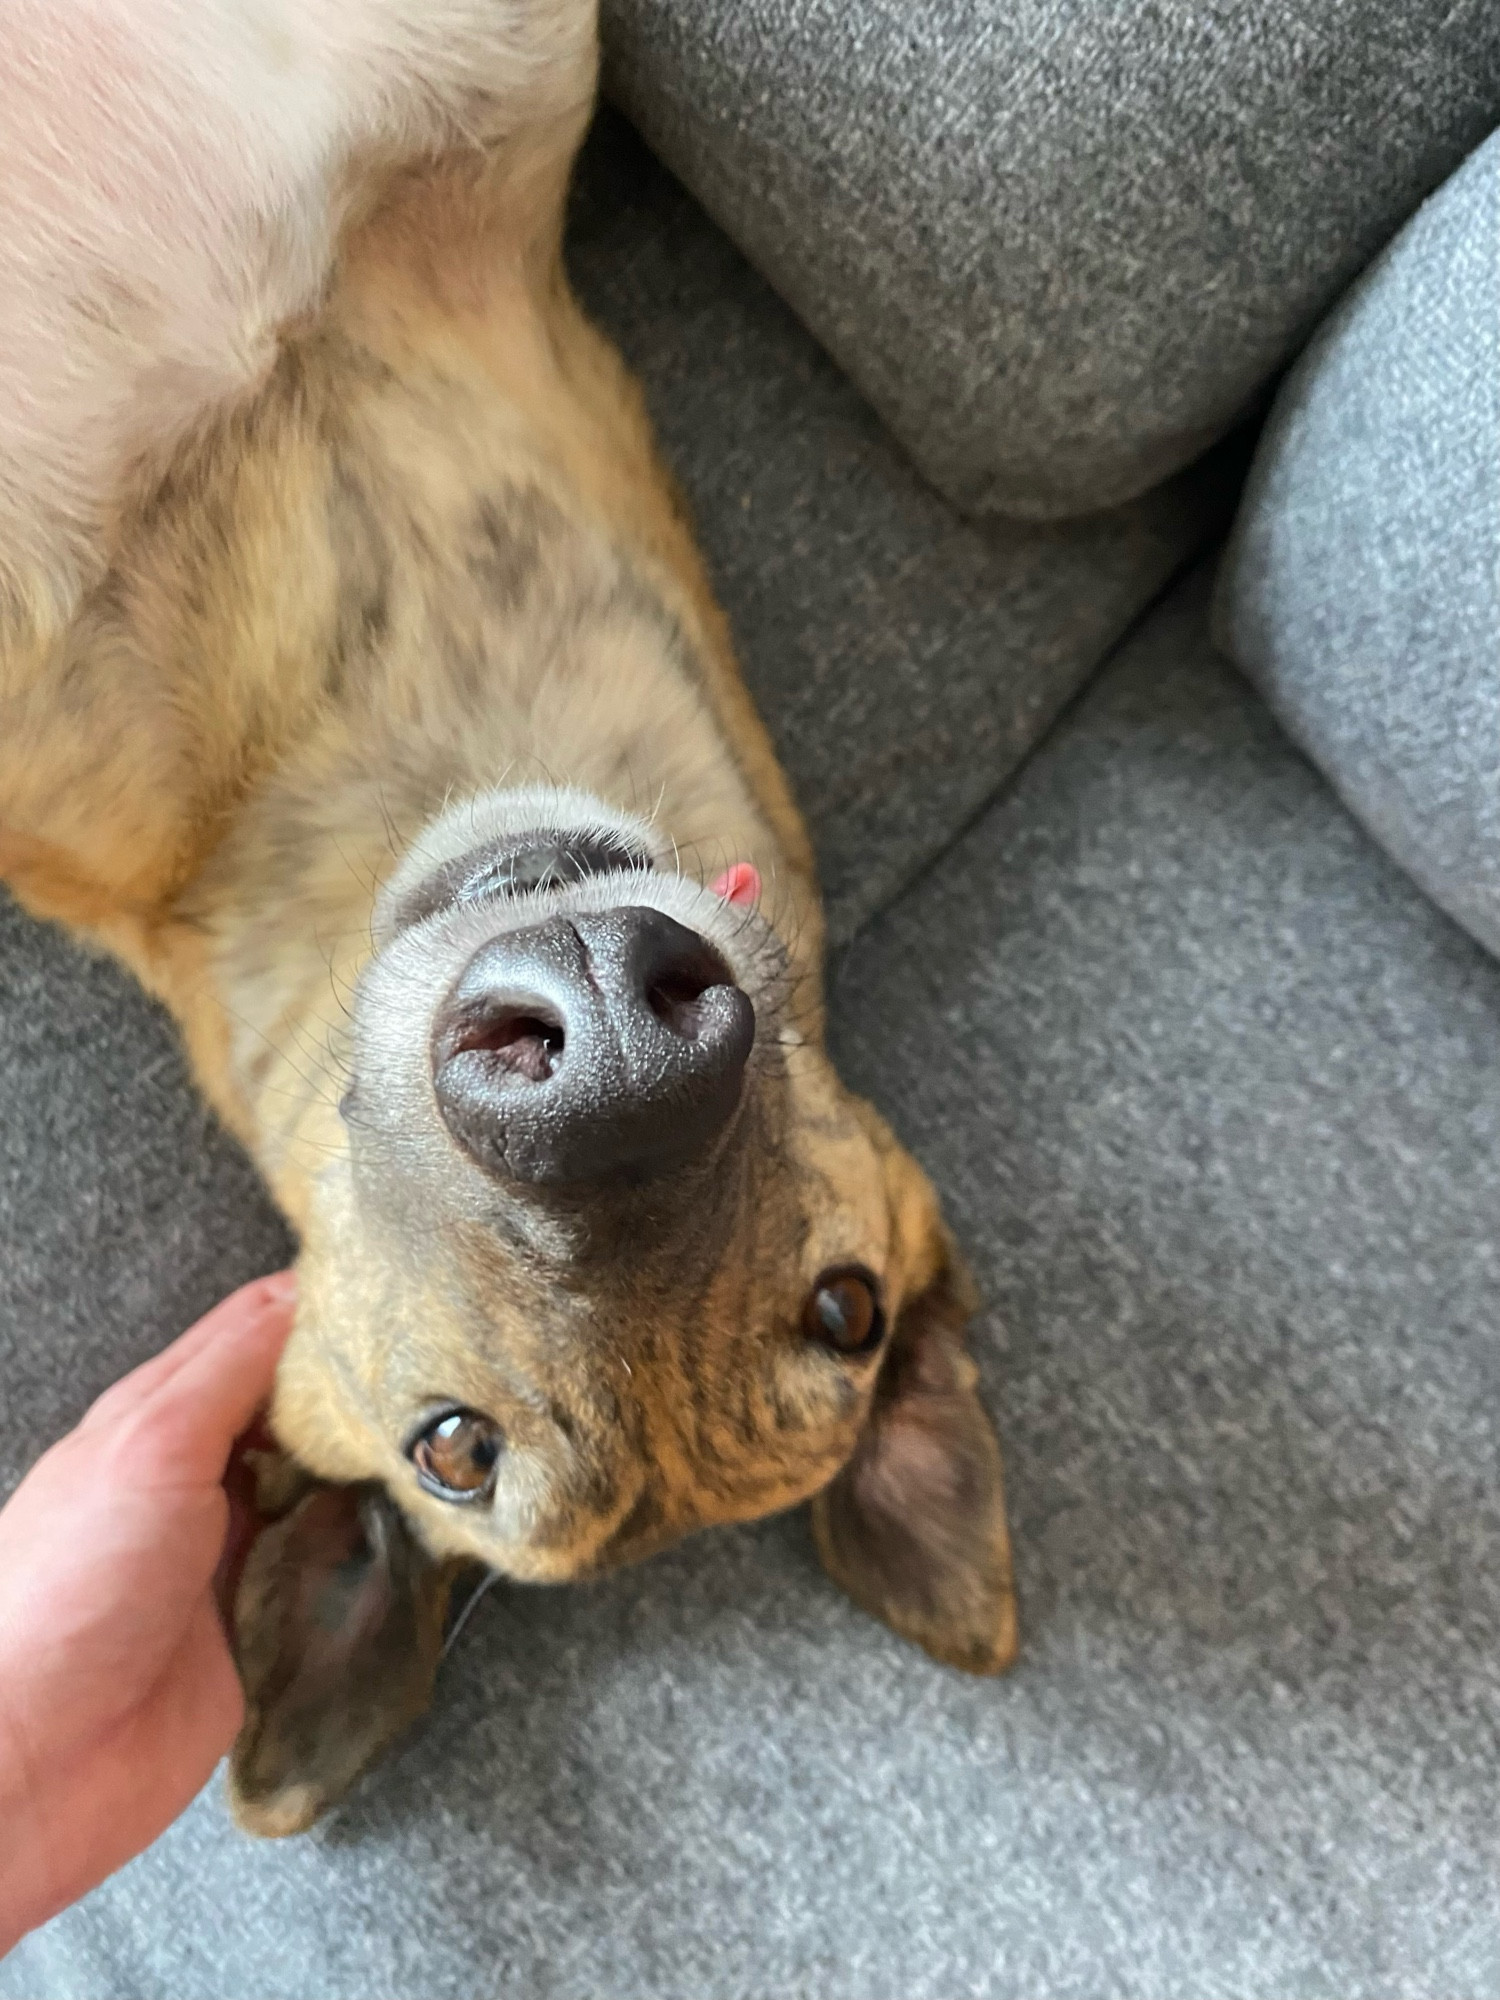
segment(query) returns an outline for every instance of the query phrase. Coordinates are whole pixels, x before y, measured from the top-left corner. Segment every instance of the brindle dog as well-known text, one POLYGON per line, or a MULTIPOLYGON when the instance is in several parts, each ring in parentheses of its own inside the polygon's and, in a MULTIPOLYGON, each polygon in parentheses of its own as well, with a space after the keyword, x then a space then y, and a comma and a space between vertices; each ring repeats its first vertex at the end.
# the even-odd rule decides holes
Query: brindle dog
POLYGON ((855 1600, 947 1663, 985 1673, 1009 1664, 1016 1636, 999 1455, 961 1339, 971 1295, 926 1180, 873 1111, 841 1088, 821 1048, 820 917, 807 838, 746 691, 635 387, 567 290, 560 251, 568 173, 594 98, 594 27, 590 0, 533 0, 533 57, 498 104, 475 91, 465 127, 485 142, 417 163, 366 161, 319 309, 281 330, 269 379, 182 443, 114 524, 108 572, 65 619, 12 590, 4 621, 0 870, 26 905, 106 943, 174 1010, 209 1098, 250 1147, 302 1239, 300 1309, 271 1412, 282 1460, 236 1607, 248 1716, 231 1765, 235 1810, 258 1833, 308 1826, 429 1699, 453 1577, 475 1563, 527 1581, 591 1577, 707 1525, 763 1516, 809 1498, 821 1558, 855 1600))

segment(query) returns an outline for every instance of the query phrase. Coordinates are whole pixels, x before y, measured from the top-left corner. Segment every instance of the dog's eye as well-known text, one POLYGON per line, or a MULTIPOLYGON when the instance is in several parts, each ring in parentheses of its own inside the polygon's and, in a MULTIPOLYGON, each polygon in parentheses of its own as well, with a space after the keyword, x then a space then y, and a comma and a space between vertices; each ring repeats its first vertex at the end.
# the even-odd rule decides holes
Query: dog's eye
POLYGON ((461 1408, 433 1420, 412 1442, 407 1451, 423 1488, 443 1499, 469 1502, 484 1499, 492 1488, 496 1466, 504 1444, 499 1427, 484 1414, 461 1408))
POLYGON ((802 1325, 806 1335, 842 1355, 859 1356, 874 1352, 886 1330, 875 1277, 862 1266, 850 1265, 829 1269, 820 1276, 804 1307, 802 1325))

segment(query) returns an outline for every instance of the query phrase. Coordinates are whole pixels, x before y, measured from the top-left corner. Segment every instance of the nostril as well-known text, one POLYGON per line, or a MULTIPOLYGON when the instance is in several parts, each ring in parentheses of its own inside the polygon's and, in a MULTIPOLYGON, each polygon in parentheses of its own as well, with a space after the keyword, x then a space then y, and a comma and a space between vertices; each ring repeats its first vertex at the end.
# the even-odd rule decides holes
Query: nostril
POLYGON ((565 1046, 566 1034, 560 1022, 535 1011, 509 1008, 464 1023, 450 1038, 447 1054, 454 1056, 471 1051, 482 1051, 495 1057, 500 1066, 537 1083, 553 1076, 565 1046))
POLYGON ((648 1005, 659 1020, 681 1038, 691 1041, 699 1039, 705 1023, 704 997, 712 988, 734 985, 732 976, 717 955, 706 950, 700 955, 678 961, 654 973, 647 983, 645 997, 648 1005))

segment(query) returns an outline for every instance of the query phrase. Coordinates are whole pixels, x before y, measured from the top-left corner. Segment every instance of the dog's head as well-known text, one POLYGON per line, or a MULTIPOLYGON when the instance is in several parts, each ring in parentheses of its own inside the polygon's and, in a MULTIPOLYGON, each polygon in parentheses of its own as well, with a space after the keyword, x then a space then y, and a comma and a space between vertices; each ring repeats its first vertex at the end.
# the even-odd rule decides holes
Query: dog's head
POLYGON ((740 870, 710 889, 680 874, 650 827, 578 794, 516 792, 447 814, 418 842, 384 892, 376 914, 376 950, 356 997, 346 1159, 325 1174, 305 1260, 301 1317, 282 1366, 273 1420, 282 1442, 319 1481, 261 1540, 240 1596, 241 1656, 251 1707, 234 1765, 238 1810, 259 1831, 307 1825, 425 1700, 439 1646, 448 1579, 467 1562, 538 1582, 595 1576, 701 1527, 762 1516, 816 1495, 815 1526, 824 1561, 857 1599, 944 1660, 985 1672, 1006 1664, 1015 1643, 998 1454, 960 1338, 969 1292, 926 1180, 871 1110, 843 1090, 821 1050, 793 1027, 787 953, 740 870))

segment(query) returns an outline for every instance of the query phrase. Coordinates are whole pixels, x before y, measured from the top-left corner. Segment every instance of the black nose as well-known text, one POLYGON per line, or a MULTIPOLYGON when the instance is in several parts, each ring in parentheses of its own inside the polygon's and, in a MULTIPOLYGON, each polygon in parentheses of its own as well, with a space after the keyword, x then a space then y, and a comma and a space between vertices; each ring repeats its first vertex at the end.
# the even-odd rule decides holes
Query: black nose
POLYGON ((563 916, 490 940, 470 961, 439 1013, 434 1040, 434 1079, 439 1104, 448 1129, 479 1163, 503 1180, 562 1186, 619 1174, 641 1179, 687 1162, 723 1130, 737 1104, 755 1029, 754 1009, 717 952, 701 937, 653 908, 625 907, 604 913, 563 916))

